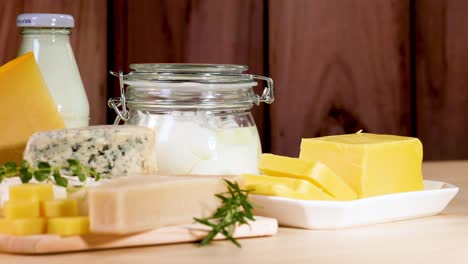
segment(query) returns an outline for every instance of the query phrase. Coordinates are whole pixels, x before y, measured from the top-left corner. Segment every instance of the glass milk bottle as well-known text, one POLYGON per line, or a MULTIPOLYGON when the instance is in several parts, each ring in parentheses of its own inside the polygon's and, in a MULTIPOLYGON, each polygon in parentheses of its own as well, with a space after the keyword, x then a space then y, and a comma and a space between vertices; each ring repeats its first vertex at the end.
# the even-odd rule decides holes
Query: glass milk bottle
POLYGON ((19 55, 32 51, 34 52, 35 57, 47 86, 65 123, 67 128, 88 126, 89 122, 89 105, 77 65, 70 42, 70 31, 74 26, 74 20, 71 15, 63 14, 20 14, 17 19, 17 26, 22 28, 21 34, 22 40, 19 51, 19 55))

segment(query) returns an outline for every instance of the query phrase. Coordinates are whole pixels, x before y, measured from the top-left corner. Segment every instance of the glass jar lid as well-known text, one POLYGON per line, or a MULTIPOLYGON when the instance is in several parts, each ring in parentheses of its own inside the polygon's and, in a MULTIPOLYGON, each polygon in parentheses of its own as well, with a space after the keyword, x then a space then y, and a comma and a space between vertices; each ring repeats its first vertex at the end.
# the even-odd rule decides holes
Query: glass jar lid
POLYGON ((136 83, 149 82, 153 84, 156 82, 187 82, 210 83, 216 83, 220 84, 227 83, 238 83, 253 82, 254 78, 253 75, 241 73, 248 69, 248 67, 244 65, 211 64, 181 64, 177 63, 157 64, 151 64, 131 64, 130 67, 133 71, 124 76, 124 83, 130 85, 136 83))
POLYGON ((119 119, 128 119, 127 105, 131 108, 143 109, 154 108, 179 109, 210 108, 228 108, 241 107, 248 108, 255 104, 263 102, 271 104, 274 100, 274 90, 272 78, 242 73, 249 68, 244 65, 210 64, 181 64, 169 63, 167 64, 131 64, 130 68, 134 70, 127 74, 112 72, 110 73, 119 78, 120 84, 121 97, 109 99, 108 105, 116 111, 119 119), (261 95, 256 94, 252 88, 257 85, 256 80, 262 80, 267 82, 267 87, 265 87, 261 95))

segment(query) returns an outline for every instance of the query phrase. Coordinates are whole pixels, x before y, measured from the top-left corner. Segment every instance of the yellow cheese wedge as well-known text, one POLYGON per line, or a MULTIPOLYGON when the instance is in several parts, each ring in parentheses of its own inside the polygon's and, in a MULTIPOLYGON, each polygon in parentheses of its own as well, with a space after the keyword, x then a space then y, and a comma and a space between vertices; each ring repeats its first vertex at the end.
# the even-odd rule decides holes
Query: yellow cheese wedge
POLYGON ((22 159, 23 151, 30 136, 35 132, 54 129, 63 128, 64 124, 50 95, 36 63, 32 52, 19 57, 0 67, 0 105, 3 110, 0 113, 0 118, 2 125, 0 132, 0 164, 10 161, 18 162, 22 159))
POLYGON ((44 184, 26 183, 28 184, 23 184, 11 186, 9 190, 9 199, 12 201, 48 201, 54 199, 53 188, 52 184, 44 184))
POLYGON ((253 190, 252 193, 255 194, 265 195, 307 200, 333 200, 335 199, 310 182, 305 180, 299 179, 261 175, 244 174, 245 182, 247 190, 253 190))
POLYGON ((65 217, 78 216, 78 205, 76 200, 72 199, 56 199, 58 200, 45 201, 41 203, 41 215, 45 217, 65 217))
POLYGON ((64 236, 82 235, 89 233, 89 221, 88 217, 80 216, 75 217, 65 217, 49 218, 47 226, 47 233, 52 234, 56 234, 64 236))
POLYGON ((423 152, 421 142, 416 138, 388 135, 383 135, 363 133, 352 134, 305 139, 302 140, 300 154, 300 159, 312 161, 320 161, 324 163, 345 180, 357 193, 359 197, 366 197, 401 192, 423 190, 422 165, 422 156, 423 152))
POLYGON ((357 195, 342 178, 338 176, 329 168, 324 164, 320 162, 316 162, 281 156, 270 154, 262 154, 259 164, 259 170, 264 174, 272 176, 286 177, 302 179, 309 181, 322 189, 337 200, 349 200, 356 199, 357 195))
POLYGON ((5 203, 2 209, 3 211, 3 216, 7 219, 11 219, 32 218, 36 218, 40 216, 40 210, 39 201, 16 201, 10 200, 5 203))
POLYGON ((37 218, 15 219, 6 219, 2 218, 0 221, 0 234, 13 235, 33 235, 40 234, 44 233, 46 221, 42 218, 37 218))

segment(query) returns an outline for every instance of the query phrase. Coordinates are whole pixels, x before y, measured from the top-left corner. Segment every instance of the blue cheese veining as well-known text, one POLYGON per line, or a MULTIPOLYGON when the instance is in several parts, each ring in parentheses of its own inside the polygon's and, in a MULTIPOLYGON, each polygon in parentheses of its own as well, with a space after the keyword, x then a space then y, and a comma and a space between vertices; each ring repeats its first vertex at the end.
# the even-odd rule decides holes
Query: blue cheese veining
POLYGON ((154 130, 148 128, 135 126, 92 126, 90 127, 58 130, 36 133, 29 140, 24 153, 24 159, 36 165, 39 161, 46 161, 53 165, 62 164, 66 164, 66 159, 77 159, 83 164, 94 168, 103 175, 122 176, 133 174, 144 174, 157 172, 157 166, 155 146, 155 134, 154 130))

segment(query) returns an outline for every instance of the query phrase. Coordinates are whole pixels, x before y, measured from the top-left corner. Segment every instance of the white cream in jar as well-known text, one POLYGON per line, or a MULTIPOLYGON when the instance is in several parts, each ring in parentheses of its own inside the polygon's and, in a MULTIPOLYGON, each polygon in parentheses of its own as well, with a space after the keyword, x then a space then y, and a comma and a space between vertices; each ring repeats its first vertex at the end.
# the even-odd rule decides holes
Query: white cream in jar
POLYGON ((255 126, 239 127, 234 119, 221 121, 215 116, 207 116, 201 113, 193 112, 176 112, 166 115, 147 115, 139 120, 137 124, 155 129, 157 141, 157 151, 159 173, 164 174, 229 174, 258 173, 257 167, 258 159, 261 153, 261 147, 258 132, 255 126))

